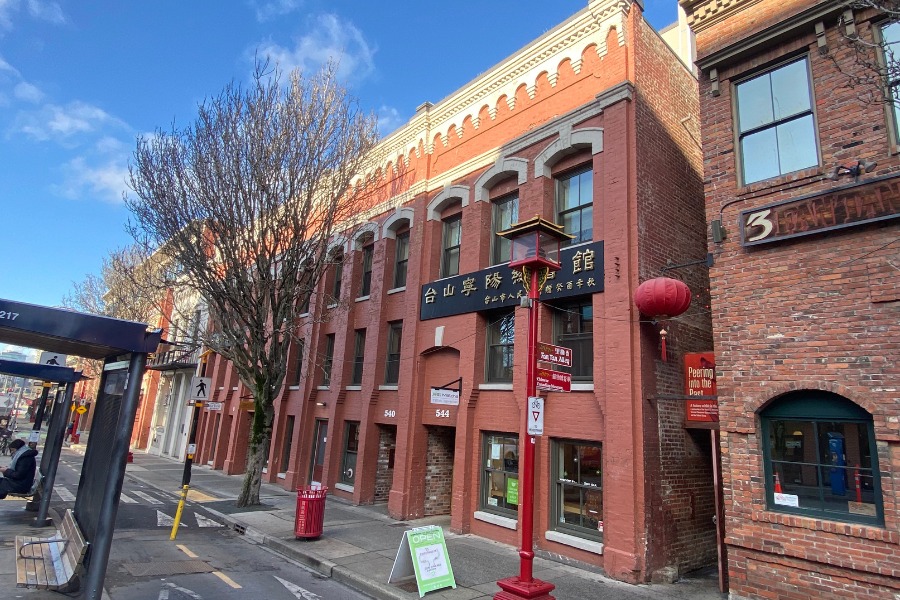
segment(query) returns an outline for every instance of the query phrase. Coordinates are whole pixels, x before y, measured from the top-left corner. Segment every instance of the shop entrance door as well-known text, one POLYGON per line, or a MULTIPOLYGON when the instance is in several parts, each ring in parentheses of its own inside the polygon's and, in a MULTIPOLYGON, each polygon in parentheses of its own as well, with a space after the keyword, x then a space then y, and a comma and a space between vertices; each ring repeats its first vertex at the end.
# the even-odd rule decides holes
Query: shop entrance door
POLYGON ((310 481, 311 485, 322 484, 327 438, 327 420, 316 419, 315 424, 314 438, 313 442, 314 444, 310 474, 310 481))

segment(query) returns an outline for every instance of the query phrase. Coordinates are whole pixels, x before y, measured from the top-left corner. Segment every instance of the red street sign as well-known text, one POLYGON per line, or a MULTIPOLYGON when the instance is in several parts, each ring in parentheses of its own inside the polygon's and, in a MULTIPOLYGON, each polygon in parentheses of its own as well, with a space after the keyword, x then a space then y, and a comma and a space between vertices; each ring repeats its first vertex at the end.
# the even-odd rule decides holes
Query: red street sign
POLYGON ((571 374, 548 369, 544 369, 538 368, 536 371, 536 387, 544 390, 568 392, 571 390, 571 374))
POLYGON ((572 367, 572 349, 539 342, 537 347, 538 352, 537 361, 551 363, 554 365, 570 368, 572 367))

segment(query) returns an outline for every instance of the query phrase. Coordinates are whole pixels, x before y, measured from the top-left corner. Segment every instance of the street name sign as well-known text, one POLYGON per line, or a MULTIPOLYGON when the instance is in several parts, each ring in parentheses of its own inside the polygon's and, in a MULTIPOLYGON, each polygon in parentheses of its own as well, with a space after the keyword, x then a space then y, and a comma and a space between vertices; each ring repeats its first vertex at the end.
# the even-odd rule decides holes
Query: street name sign
POLYGON ((545 343, 538 343, 538 352, 537 361, 549 363, 554 365, 568 368, 572 368, 572 360, 573 356, 572 349, 545 343))
POLYGON ((536 387, 543 390, 569 392, 571 389, 571 375, 568 373, 547 369, 538 368, 536 371, 536 387))

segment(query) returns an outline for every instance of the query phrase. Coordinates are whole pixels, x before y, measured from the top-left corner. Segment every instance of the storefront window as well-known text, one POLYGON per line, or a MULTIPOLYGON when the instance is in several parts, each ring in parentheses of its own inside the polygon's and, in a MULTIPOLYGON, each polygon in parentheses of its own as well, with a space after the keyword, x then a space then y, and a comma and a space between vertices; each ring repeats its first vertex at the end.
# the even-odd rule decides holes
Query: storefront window
POLYGON ((602 535, 603 527, 602 464, 601 444, 585 442, 555 441, 553 446, 554 454, 554 478, 555 496, 553 501, 556 529, 586 537, 598 537, 602 535))
POLYGON ((839 396, 822 392, 798 392, 778 400, 760 414, 763 432, 767 506, 771 510, 845 521, 883 524, 883 508, 872 418, 865 410, 839 396))
POLYGON ((482 455, 484 459, 481 504, 483 509, 513 517, 517 515, 519 499, 518 461, 519 463, 518 436, 511 434, 485 434, 482 455))

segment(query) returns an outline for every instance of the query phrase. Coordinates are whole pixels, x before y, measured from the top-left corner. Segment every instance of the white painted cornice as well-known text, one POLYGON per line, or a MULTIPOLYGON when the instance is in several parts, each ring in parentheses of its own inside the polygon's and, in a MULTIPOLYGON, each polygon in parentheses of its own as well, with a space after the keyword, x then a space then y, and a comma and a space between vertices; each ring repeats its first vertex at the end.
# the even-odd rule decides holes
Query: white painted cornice
MULTIPOLYGON (((464 127, 479 128, 481 110, 486 108, 491 119, 496 118, 498 102, 504 101, 514 111, 516 92, 522 85, 531 98, 535 96, 539 77, 545 73, 552 87, 556 85, 560 66, 568 61, 575 72, 580 73, 583 53, 592 46, 600 58, 608 54, 607 33, 615 28, 619 47, 626 44, 626 18, 633 0, 590 0, 587 7, 436 104, 424 103, 408 123, 385 138, 379 145, 374 155, 396 164, 401 156, 406 162, 412 153, 421 159, 421 152, 432 154, 434 140, 439 134, 441 143, 448 144, 451 128, 460 137, 466 134, 464 127)), ((386 162, 377 167, 383 169, 386 162)))

